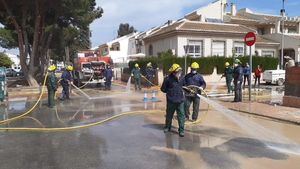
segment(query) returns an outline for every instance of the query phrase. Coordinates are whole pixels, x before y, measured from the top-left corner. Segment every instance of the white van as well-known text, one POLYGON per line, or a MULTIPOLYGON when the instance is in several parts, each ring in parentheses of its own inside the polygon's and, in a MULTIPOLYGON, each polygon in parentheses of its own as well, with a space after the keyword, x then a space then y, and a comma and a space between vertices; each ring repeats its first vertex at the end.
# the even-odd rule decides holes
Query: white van
POLYGON ((282 86, 284 84, 285 80, 285 72, 287 71, 283 70, 266 70, 265 72, 264 70, 263 77, 263 81, 264 81, 268 84, 276 84, 280 86, 282 86))

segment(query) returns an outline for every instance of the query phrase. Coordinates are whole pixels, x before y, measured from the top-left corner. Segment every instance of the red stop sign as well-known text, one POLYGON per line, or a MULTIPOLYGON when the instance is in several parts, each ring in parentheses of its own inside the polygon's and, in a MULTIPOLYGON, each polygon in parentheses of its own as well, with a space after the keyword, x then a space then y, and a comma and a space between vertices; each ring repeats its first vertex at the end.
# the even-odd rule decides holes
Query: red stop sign
POLYGON ((244 38, 244 42, 245 42, 247 46, 253 46, 255 44, 256 40, 256 36, 254 32, 249 32, 249 34, 248 32, 244 38))

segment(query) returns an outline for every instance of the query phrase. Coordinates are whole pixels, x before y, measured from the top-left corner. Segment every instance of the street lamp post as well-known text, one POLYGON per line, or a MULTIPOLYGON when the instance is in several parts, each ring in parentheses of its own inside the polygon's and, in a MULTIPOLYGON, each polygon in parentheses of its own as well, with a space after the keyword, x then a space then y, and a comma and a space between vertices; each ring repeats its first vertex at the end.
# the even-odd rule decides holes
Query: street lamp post
POLYGON ((284 51, 284 27, 285 11, 285 7, 284 3, 285 5, 285 0, 283 0, 283 5, 281 11, 282 20, 281 18, 282 25, 282 29, 281 33, 282 32, 281 47, 281 58, 280 62, 281 66, 281 69, 284 69, 283 65, 284 51))
POLYGON ((187 73, 187 59, 189 48, 189 41, 187 41, 187 44, 185 48, 185 63, 184 70, 185 68, 184 72, 186 76, 187 73))

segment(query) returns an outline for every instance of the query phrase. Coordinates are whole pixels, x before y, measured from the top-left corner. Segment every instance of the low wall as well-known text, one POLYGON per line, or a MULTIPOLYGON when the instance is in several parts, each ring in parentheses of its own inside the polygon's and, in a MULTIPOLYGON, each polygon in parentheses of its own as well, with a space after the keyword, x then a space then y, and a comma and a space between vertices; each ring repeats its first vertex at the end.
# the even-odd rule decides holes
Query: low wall
POLYGON ((290 68, 287 68, 286 73, 285 91, 285 95, 283 98, 283 105, 286 106, 300 108, 300 67, 294 67, 290 68))

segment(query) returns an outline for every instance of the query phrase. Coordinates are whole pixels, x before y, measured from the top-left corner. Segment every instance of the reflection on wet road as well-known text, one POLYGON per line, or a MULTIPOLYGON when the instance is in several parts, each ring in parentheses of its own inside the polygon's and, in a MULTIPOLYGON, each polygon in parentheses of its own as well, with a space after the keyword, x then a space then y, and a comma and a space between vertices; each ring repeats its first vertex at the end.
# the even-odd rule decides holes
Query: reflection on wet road
MULTIPOLYGON (((164 122, 164 114, 160 113, 148 115, 127 116, 101 125, 79 130, 60 132, 8 132, 4 131, 0 133, 0 155, 1 161, 0 168, 12 168, 17 169, 21 168, 40 169, 83 169, 168 169, 245 169, 281 168, 297 169, 300 165, 300 156, 281 152, 266 146, 262 140, 249 136, 244 130, 215 110, 210 110, 206 120, 201 124, 186 127, 186 133, 184 138, 177 137, 176 120, 171 133, 164 134, 162 130, 164 122)), ((142 102, 143 93, 118 93, 117 98, 114 93, 110 94, 90 89, 86 93, 96 96, 106 96, 102 99, 89 100, 79 96, 64 102, 58 102, 57 110, 46 108, 44 100, 41 107, 36 109, 31 116, 37 119, 46 127, 61 127, 81 125, 99 121, 124 112, 140 110, 165 110, 164 101, 156 103, 150 102, 146 103, 142 102)), ((299 126, 254 118, 250 116, 243 116, 294 141, 300 143, 299 126)), ((31 107, 33 103, 28 101, 17 101, 10 104, 8 109, 1 111, 0 118, 14 117, 31 107)), ((9 123, 9 127, 41 127, 28 118, 9 123)), ((201 103, 202 109, 206 103, 201 103)))

